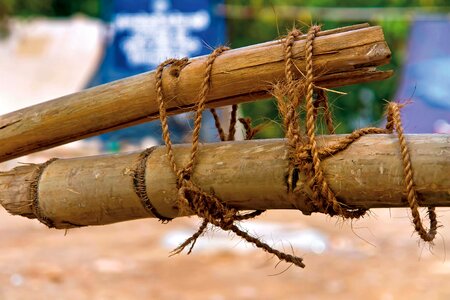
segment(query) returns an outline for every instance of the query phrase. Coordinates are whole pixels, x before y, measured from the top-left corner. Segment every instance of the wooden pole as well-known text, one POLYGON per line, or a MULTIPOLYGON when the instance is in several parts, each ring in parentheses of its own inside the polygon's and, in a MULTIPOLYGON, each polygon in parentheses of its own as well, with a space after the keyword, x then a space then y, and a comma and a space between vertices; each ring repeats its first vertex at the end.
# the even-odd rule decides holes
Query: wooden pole
MULTIPOLYGON (((0 162, 73 141, 156 119, 158 115, 158 108, 155 91, 155 72, 148 72, 43 103, 1 116, 0 121, 0 162)), ((388 63, 391 55, 380 27, 364 24, 320 32, 314 42, 314 70, 316 70, 316 86, 335 87, 364 82, 385 79, 391 76, 391 71, 378 71, 375 67, 388 63)), ((227 51, 217 58, 213 66, 211 90, 207 100, 207 107, 216 107, 269 97, 273 83, 284 79, 284 68, 283 41, 279 40, 234 50, 227 51)), ((195 105, 205 70, 205 56, 193 60, 178 73, 170 68, 163 73, 163 88, 168 101, 168 113, 173 114, 193 110, 195 105)), ((298 76, 305 71, 304 54, 305 36, 300 36, 293 46, 294 56, 298 69, 298 76)))
MULTIPOLYGON (((57 160, 46 167, 40 180, 38 191, 39 207, 43 215, 53 221, 56 228, 69 228, 75 226, 100 225, 153 216, 142 204, 133 187, 139 157, 138 153, 57 160)), ((290 198, 287 192, 286 174, 288 169, 287 148, 284 139, 218 143, 202 145, 194 171, 193 181, 206 191, 212 191, 228 205, 242 210, 263 209, 293 209, 305 207, 307 200, 304 187, 304 177, 301 173, 297 183, 298 191, 290 198)), ((395 135, 369 135, 361 138, 344 151, 323 161, 323 169, 329 184, 343 203, 356 207, 370 208, 406 206, 403 170, 398 141, 395 135)), ((421 196, 423 206, 450 206, 450 135, 408 135, 407 139, 410 149, 417 190, 421 196)), ((168 163, 164 147, 155 147, 149 156, 146 165, 145 181, 148 198, 159 213, 166 217, 178 217, 176 179, 168 163)), ((35 218, 29 187, 38 165, 27 165, 18 167, 0 176, 0 203, 12 214, 35 218)), ((183 165, 189 158, 190 145, 179 145, 174 148, 179 165, 183 165)), ((320 147, 335 141, 341 136, 324 136, 318 138, 320 147)))

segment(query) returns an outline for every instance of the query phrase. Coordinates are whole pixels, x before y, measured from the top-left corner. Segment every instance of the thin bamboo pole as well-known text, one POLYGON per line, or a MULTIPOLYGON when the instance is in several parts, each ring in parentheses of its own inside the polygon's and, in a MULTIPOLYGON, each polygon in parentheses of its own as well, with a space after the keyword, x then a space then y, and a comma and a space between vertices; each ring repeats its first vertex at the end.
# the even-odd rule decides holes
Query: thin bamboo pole
MULTIPOLYGON (((75 226, 100 225, 153 216, 143 205, 133 187, 133 180, 138 163, 139 153, 132 153, 57 160, 50 164, 43 173, 39 183, 39 207, 43 215, 52 220, 56 228, 67 228, 75 226)), ((230 206, 245 210, 258 209, 302 209, 308 202, 303 173, 299 175, 296 192, 290 197, 287 191, 288 149, 283 139, 206 144, 201 147, 192 180, 206 191, 215 193, 219 198, 230 206)), ((344 204, 356 207, 370 208, 406 206, 403 169, 398 141, 395 135, 369 135, 361 138, 344 151, 323 161, 324 172, 330 186, 344 204)), ((411 155, 417 190, 421 197, 421 205, 450 206, 450 135, 407 135, 411 155)), ((146 165, 145 181, 148 198, 160 214, 166 217, 178 217, 176 179, 168 163, 164 147, 155 147, 149 156, 146 165)), ((38 165, 25 165, 0 175, 0 203, 12 214, 35 218, 29 193, 30 181, 38 165)), ((177 145, 174 150, 180 166, 189 158, 190 145, 177 145)), ((319 147, 337 140, 339 136, 319 136, 319 147)))
MULTIPOLYGON (((149 121, 158 118, 158 109, 155 91, 155 72, 148 72, 69 95, 7 114, 0 117, 0 162, 98 134, 149 121)), ((391 71, 379 71, 375 67, 388 63, 391 55, 380 27, 364 24, 320 32, 314 43, 314 68, 316 72, 316 85, 324 87, 334 87, 370 81, 386 79, 392 75, 391 71)), ((216 107, 267 98, 274 83, 284 78, 283 41, 280 40, 239 49, 227 51, 217 58, 213 67, 211 89, 207 102, 207 107, 216 107)), ((175 72, 170 68, 163 73, 163 87, 168 100, 168 113, 173 114, 192 110, 197 101, 196 96, 205 72, 205 57, 200 57, 193 60, 179 72, 175 72)), ((293 46, 294 56, 298 69, 298 77, 305 69, 304 58, 305 36, 300 36, 293 46)))

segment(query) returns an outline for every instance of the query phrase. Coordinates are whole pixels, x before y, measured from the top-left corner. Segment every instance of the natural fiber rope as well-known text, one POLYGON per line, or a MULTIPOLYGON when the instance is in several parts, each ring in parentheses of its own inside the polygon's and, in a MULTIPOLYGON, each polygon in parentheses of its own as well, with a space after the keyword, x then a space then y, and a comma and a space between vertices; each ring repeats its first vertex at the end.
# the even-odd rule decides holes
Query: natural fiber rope
MULTIPOLYGON (((228 134, 227 138, 223 129, 218 115, 215 109, 210 109, 215 121, 215 125, 219 135, 221 141, 234 141, 235 137, 237 118, 237 105, 232 105, 228 134)), ((192 251, 198 238, 203 234, 207 227, 209 223, 207 219, 204 219, 201 225, 196 232, 178 247, 173 251, 173 255, 180 253, 186 247, 190 244, 191 245, 187 254, 189 255, 192 251)), ((256 210, 256 211, 249 213, 245 215, 238 215, 234 218, 236 222, 249 219, 254 218, 262 214, 265 210, 256 210)), ((251 123, 247 125, 251 128, 251 123)))
POLYGON ((215 126, 218 132, 220 140, 222 141, 226 141, 227 139, 227 138, 223 129, 221 125, 220 119, 215 109, 213 108, 209 110, 213 116, 215 122, 215 126))
POLYGON ((314 101, 313 96, 314 90, 313 57, 313 42, 317 34, 320 30, 320 26, 312 26, 309 31, 307 36, 305 49, 306 71, 306 133, 308 140, 308 144, 310 148, 312 159, 312 168, 309 167, 310 178, 308 183, 313 192, 313 200, 320 205, 322 210, 329 212, 333 215, 335 214, 340 215, 346 218, 356 218, 365 214, 365 210, 359 209, 350 211, 342 208, 335 195, 329 187, 327 182, 324 177, 321 167, 321 162, 317 145, 315 133, 315 122, 316 124, 314 101))
POLYGON ((433 241, 437 233, 438 222, 435 211, 435 207, 428 207, 428 215, 430 222, 430 227, 427 231, 423 226, 419 211, 418 196, 414 183, 414 176, 409 152, 404 134, 400 113, 400 105, 395 103, 389 103, 388 108, 388 121, 385 128, 391 133, 396 130, 399 139, 405 179, 404 179, 407 195, 407 200, 412 213, 415 230, 424 241, 429 242, 433 241))
MULTIPOLYGON (((281 252, 273 248, 238 228, 234 223, 236 221, 252 218, 262 213, 262 211, 258 211, 245 215, 240 215, 236 209, 230 208, 220 201, 215 195, 204 192, 197 186, 193 182, 191 177, 196 158, 198 151, 199 138, 202 116, 205 106, 206 98, 208 94, 211 83, 211 77, 213 64, 215 60, 220 54, 228 49, 227 47, 221 47, 214 50, 208 57, 206 63, 205 76, 201 84, 199 100, 197 106, 195 118, 190 159, 183 169, 179 169, 176 163, 168 126, 166 108, 162 85, 162 76, 165 67, 178 61, 174 59, 169 59, 162 63, 156 70, 156 90, 163 137, 166 146, 168 161, 177 177, 178 194, 179 198, 178 201, 180 210, 190 210, 205 220, 195 234, 188 239, 173 251, 173 255, 179 253, 191 243, 190 253, 197 239, 204 231, 209 223, 210 223, 224 230, 233 232, 240 237, 269 253, 273 254, 281 260, 292 263, 300 267, 304 267, 302 258, 281 252)), ((233 107, 230 122, 230 128, 228 136, 228 140, 234 140, 237 107, 233 107)), ((216 111, 212 111, 221 140, 226 140, 225 134, 221 126, 216 111)))
POLYGON ((223 141, 234 141, 235 139, 236 128, 237 118, 237 113, 238 105, 235 104, 231 106, 230 122, 229 124, 228 135, 226 136, 223 129, 221 125, 220 119, 215 109, 214 108, 210 109, 210 111, 213 116, 215 122, 215 126, 218 132, 220 140, 223 141))
MULTIPOLYGON (((392 102, 388 105, 386 129, 372 127, 359 129, 326 147, 318 148, 315 135, 317 118, 319 108, 323 107, 323 114, 329 133, 335 133, 325 91, 314 87, 313 46, 316 35, 320 30, 320 26, 312 26, 308 32, 305 47, 306 73, 304 80, 296 80, 294 75, 295 65, 292 51, 295 40, 301 33, 296 29, 290 32, 285 40, 285 68, 286 82, 276 88, 274 92, 283 120, 287 141, 290 151, 290 167, 288 171, 288 180, 289 192, 293 193, 296 183, 295 172, 302 171, 306 174, 308 187, 312 192, 311 197, 312 211, 341 216, 345 218, 358 218, 366 214, 366 209, 349 207, 339 202, 327 182, 321 167, 321 160, 345 150, 354 142, 364 135, 396 132, 399 140, 405 179, 406 198, 412 213, 415 230, 424 241, 432 242, 436 235, 438 224, 434 207, 428 207, 428 215, 430 222, 430 228, 426 230, 422 222, 419 211, 419 196, 415 188, 412 164, 400 116, 401 105, 392 102), (304 136, 300 125, 299 110, 303 96, 306 113, 305 130, 304 136)), ((276 256, 280 259, 304 268, 303 259, 274 249, 265 243, 238 228, 234 222, 250 219, 262 214, 264 210, 258 210, 245 214, 240 214, 236 209, 228 207, 214 195, 203 191, 191 179, 198 150, 202 115, 211 83, 212 66, 215 60, 228 47, 219 47, 207 57, 205 75, 201 85, 199 100, 196 111, 190 159, 186 166, 180 170, 176 163, 167 120, 167 114, 162 83, 163 72, 166 66, 172 65, 171 76, 178 76, 184 66, 189 63, 187 59, 168 59, 156 69, 156 90, 163 135, 169 163, 177 178, 179 209, 192 211, 204 220, 201 225, 193 235, 172 252, 174 254, 180 253, 190 244, 190 253, 199 237, 203 234, 209 223, 227 231, 231 231, 248 242, 276 256)), ((163 221, 171 220, 161 215, 152 204, 147 195, 145 183, 146 162, 153 149, 153 147, 142 152, 136 167, 133 182, 135 191, 148 211, 163 221)), ((39 204, 39 183, 46 168, 57 159, 53 158, 37 167, 30 182, 28 193, 33 212, 37 219, 50 228, 54 227, 53 221, 44 215, 39 204)), ((237 106, 233 104, 231 114, 228 135, 223 130, 218 116, 215 110, 211 110, 221 141, 234 141, 237 119, 237 106)), ((251 127, 251 119, 239 119, 246 131, 246 139, 251 139, 262 127, 251 127)))
POLYGON ((235 139, 236 129, 237 119, 237 115, 238 105, 234 104, 236 105, 232 105, 232 109, 231 111, 229 127, 228 132, 228 141, 234 141, 235 139))
POLYGON ((147 193, 146 180, 146 167, 148 158, 155 149, 155 146, 147 149, 140 153, 136 167, 134 172, 133 181, 133 188, 135 192, 139 198, 144 208, 154 216, 158 218, 163 222, 168 222, 173 219, 161 215, 153 205, 149 198, 147 193))
POLYGON ((306 120, 305 125, 306 137, 302 138, 300 134, 301 130, 298 121, 298 111, 300 104, 295 89, 301 85, 303 81, 295 80, 292 71, 295 67, 293 59, 292 47, 295 39, 299 34, 297 30, 291 31, 285 41, 285 59, 286 81, 285 86, 278 87, 279 91, 274 91, 284 122, 286 138, 291 150, 291 163, 288 179, 289 192, 293 192, 295 170, 301 170, 306 174, 308 187, 312 192, 310 201, 314 211, 328 214, 332 216, 337 215, 347 218, 358 218, 366 214, 366 209, 348 207, 339 202, 326 180, 321 167, 321 160, 346 149, 363 135, 370 134, 393 133, 395 128, 399 139, 404 170, 407 199, 412 213, 414 226, 420 237, 427 242, 431 242, 435 237, 438 226, 434 207, 428 207, 428 214, 430 221, 430 228, 428 232, 423 226, 418 209, 417 193, 414 187, 413 174, 409 153, 403 131, 400 115, 400 104, 390 103, 388 107, 387 124, 386 129, 374 128, 370 127, 359 129, 335 143, 321 149, 317 147, 315 132, 315 125, 317 121, 317 113, 320 106, 324 107, 324 116, 329 133, 334 133, 334 129, 326 95, 323 90, 316 90, 317 97, 314 101, 313 43, 317 34, 320 30, 320 26, 312 26, 307 35, 305 47, 306 73, 304 84, 307 90, 300 89, 300 93, 305 93, 306 120))
MULTIPOLYGON (((306 174, 308 187, 312 191, 310 200, 313 211, 350 218, 358 218, 366 214, 366 209, 346 206, 340 202, 326 181, 321 165, 321 160, 344 150, 361 137, 368 134, 392 133, 395 128, 399 137, 403 161, 408 202, 412 211, 415 228, 422 239, 428 242, 432 241, 436 234, 437 222, 433 206, 427 209, 430 220, 430 228, 427 232, 422 225, 418 209, 417 193, 414 188, 412 168, 399 114, 399 105, 390 103, 388 114, 388 123, 386 129, 372 127, 359 129, 341 139, 337 142, 319 150, 315 135, 318 110, 323 107, 323 115, 329 133, 334 134, 333 122, 325 91, 314 86, 313 54, 313 44, 320 27, 312 25, 307 35, 305 47, 306 74, 304 80, 296 80, 294 73, 296 68, 293 57, 293 45, 300 32, 296 29, 290 32, 285 40, 285 81, 279 88, 281 92, 274 92, 278 102, 288 144, 291 154, 288 182, 289 192, 293 192, 296 185, 296 172, 302 171, 306 174), (300 126, 299 110, 303 96, 306 114, 304 135, 300 126)), ((259 210, 241 216, 236 210, 226 206, 216 196, 203 191, 193 183, 191 177, 198 149, 199 137, 202 115, 210 85, 212 67, 215 59, 228 48, 220 47, 210 54, 206 63, 205 76, 201 86, 199 100, 196 111, 190 159, 184 169, 179 169, 175 162, 167 121, 167 116, 162 87, 162 75, 165 67, 172 64, 180 64, 178 60, 170 59, 161 64, 156 71, 156 88, 164 141, 166 145, 168 161, 177 177, 177 183, 179 190, 179 207, 193 212, 203 219, 201 226, 193 235, 172 252, 178 254, 191 244, 188 254, 192 251, 197 239, 203 234, 209 223, 226 230, 231 231, 245 240, 285 261, 304 267, 302 258, 287 254, 274 249, 239 229, 233 222, 252 218, 265 212, 259 210)), ((221 141, 234 140, 237 106, 233 104, 228 135, 226 135, 220 123, 219 117, 215 109, 210 109, 221 141)), ((251 139, 260 129, 251 127, 251 119, 239 118, 246 131, 246 139, 251 139)))
POLYGON ((32 206, 32 210, 35 216, 39 221, 45 225, 50 228, 55 228, 53 221, 44 215, 41 208, 39 204, 39 186, 40 180, 46 168, 52 163, 59 159, 53 158, 42 164, 38 165, 32 176, 29 187, 28 191, 30 202, 32 206))

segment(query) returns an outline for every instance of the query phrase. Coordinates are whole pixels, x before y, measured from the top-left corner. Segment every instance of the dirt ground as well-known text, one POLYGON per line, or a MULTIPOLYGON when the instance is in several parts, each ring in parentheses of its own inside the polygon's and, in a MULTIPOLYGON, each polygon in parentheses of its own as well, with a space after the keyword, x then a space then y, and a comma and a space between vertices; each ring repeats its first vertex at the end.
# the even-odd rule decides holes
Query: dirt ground
POLYGON ((171 245, 166 238, 180 232, 193 232, 200 221, 194 217, 175 220, 168 224, 162 224, 153 219, 139 220, 99 227, 90 227, 71 230, 67 232, 48 229, 36 221, 8 215, 4 210, 0 210, 0 299, 206 299, 211 300, 234 299, 367 299, 450 299, 450 263, 445 250, 450 249, 447 238, 450 213, 444 210, 439 211, 442 227, 434 248, 419 242, 416 235, 412 234, 412 227, 406 209, 386 210, 374 210, 366 219, 352 223, 318 215, 310 217, 304 216, 299 212, 275 211, 267 213, 250 224, 272 224, 259 233, 268 243, 291 252, 290 241, 296 253, 303 256, 307 265, 305 269, 293 267, 278 275, 289 266, 281 262, 276 268, 277 260, 269 255, 251 247, 243 247, 237 238, 214 231, 203 237, 192 254, 169 257, 171 245), (296 240, 281 240, 268 229, 281 225, 281 230, 301 233, 307 230, 316 232, 316 238, 326 241, 325 246, 316 247, 319 251, 298 250, 296 240), (216 240, 230 242, 221 243, 216 240))

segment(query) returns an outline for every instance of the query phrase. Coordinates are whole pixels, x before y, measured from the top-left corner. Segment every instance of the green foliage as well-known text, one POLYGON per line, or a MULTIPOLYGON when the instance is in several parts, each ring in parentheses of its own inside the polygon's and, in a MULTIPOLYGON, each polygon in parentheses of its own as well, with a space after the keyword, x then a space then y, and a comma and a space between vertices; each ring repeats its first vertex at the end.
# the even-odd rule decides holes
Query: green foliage
POLYGON ((24 16, 24 17, 40 15, 50 16, 54 17, 67 16, 80 12, 87 15, 96 17, 99 16, 100 10, 100 5, 99 0, 79 0, 75 1, 67 0, 1 0, 0 5, 0 16, 13 15, 24 16))
POLYGON ((369 0, 371 1, 363 0, 228 0, 227 3, 232 4, 249 5, 255 8, 259 8, 274 5, 291 5, 301 7, 307 7, 311 6, 318 7, 397 7, 430 6, 444 6, 449 5, 448 0, 369 0))
POLYGON ((8 16, 12 15, 21 17, 40 16, 60 17, 69 16, 78 13, 82 13, 89 16, 96 17, 100 17, 100 0, 79 0, 75 1, 67 0, 0 0, 0 39, 8 35, 8 16))

